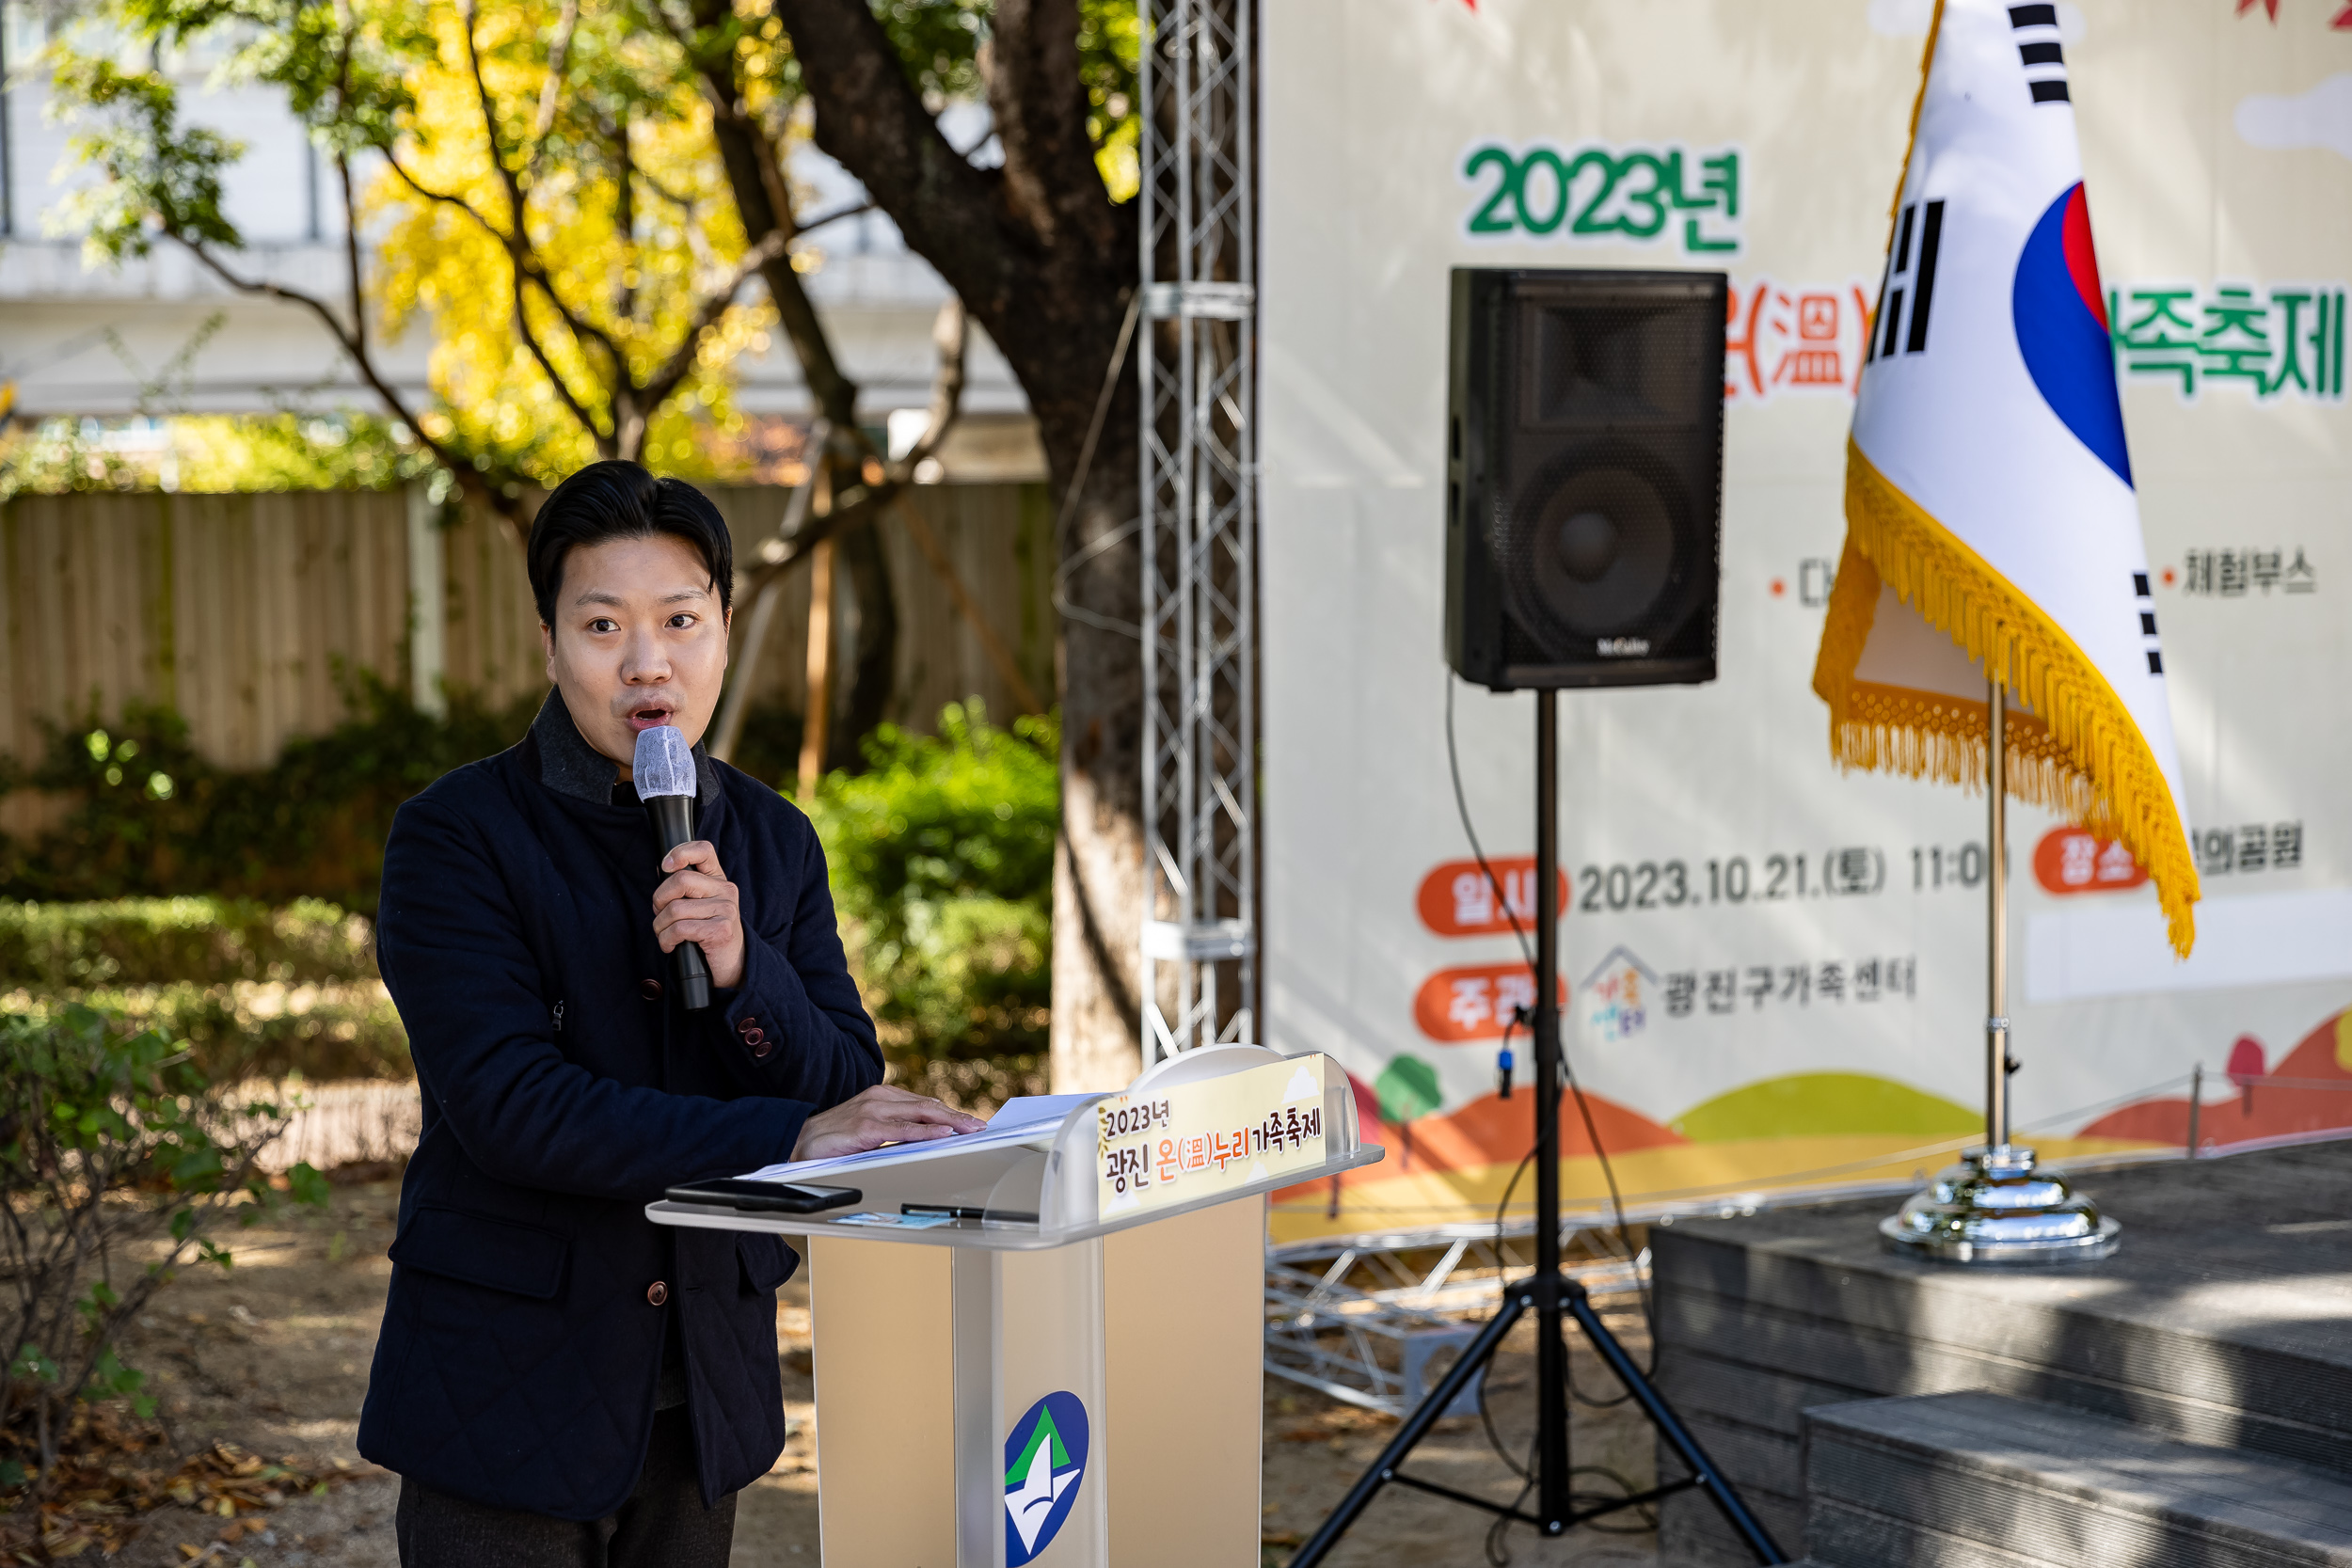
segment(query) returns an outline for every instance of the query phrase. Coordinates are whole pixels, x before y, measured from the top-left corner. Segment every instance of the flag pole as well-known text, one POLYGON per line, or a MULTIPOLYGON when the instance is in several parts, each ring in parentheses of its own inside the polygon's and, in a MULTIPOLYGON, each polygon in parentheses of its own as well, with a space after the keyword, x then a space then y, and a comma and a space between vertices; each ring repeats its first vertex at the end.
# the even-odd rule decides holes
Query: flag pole
POLYGON ((2054 1171, 2037 1169, 2034 1149, 2011 1144, 2008 997, 2009 938, 2006 817, 2007 688, 1988 657, 1988 863, 1985 1143, 1969 1149, 1880 1225, 1881 1235, 1899 1251, 1940 1262, 1989 1265, 2097 1259, 2112 1253, 2121 1227, 2054 1171))
POLYGON ((2008 1074, 2010 1020, 2007 1015, 2008 950, 2005 762, 2006 758, 2006 686, 1997 674, 1989 677, 1988 812, 1988 1004, 1985 1023, 1987 1056, 1986 1142, 1989 1150, 2004 1150, 2010 1145, 2008 1074))

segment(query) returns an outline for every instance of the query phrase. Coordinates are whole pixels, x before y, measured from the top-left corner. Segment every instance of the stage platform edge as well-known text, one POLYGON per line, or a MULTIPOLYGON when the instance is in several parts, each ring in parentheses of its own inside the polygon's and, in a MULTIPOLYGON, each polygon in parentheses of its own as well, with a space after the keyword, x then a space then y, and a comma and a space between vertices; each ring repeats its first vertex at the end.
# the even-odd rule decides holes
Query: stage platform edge
MULTIPOLYGON (((2163 1437, 2283 1459, 2338 1476, 2352 1476, 2352 1141, 2336 1140, 2207 1158, 2140 1164, 2083 1173, 2081 1185, 2124 1226, 2121 1250, 2098 1263, 1978 1273, 1888 1252, 1875 1227, 1891 1207, 1885 1198, 1766 1210, 1737 1219, 1692 1219, 1650 1232, 1661 1347, 1658 1383, 1774 1531, 1791 1549, 1805 1539, 1804 1412, 1816 1407, 1893 1397, 1981 1390, 2127 1422, 2163 1437)), ((1664 1506, 1660 1548, 1667 1561, 1747 1562, 1705 1499, 1686 1493, 1664 1506)))

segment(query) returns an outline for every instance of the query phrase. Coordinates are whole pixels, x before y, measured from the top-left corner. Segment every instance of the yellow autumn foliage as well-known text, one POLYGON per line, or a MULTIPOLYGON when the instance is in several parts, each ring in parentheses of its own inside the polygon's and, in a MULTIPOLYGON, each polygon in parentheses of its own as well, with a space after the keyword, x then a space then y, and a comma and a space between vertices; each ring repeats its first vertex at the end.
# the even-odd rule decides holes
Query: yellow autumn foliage
MULTIPOLYGON (((682 72, 672 40, 633 31, 616 11, 587 5, 570 45, 553 122, 536 157, 531 155, 560 7, 542 0, 503 0, 475 16, 478 92, 460 7, 436 0, 405 17, 420 21, 433 47, 416 49, 401 161, 415 184, 380 164, 364 201, 368 226, 380 234, 371 282, 387 332, 396 334, 420 314, 431 319, 430 379, 440 407, 424 418, 434 435, 502 468, 551 480, 596 456, 581 412, 609 434, 616 368, 601 336, 641 383, 675 355, 703 301, 736 272, 747 244, 710 134, 710 109, 682 72), (516 219, 503 167, 522 192, 521 230, 547 279, 521 287, 523 316, 548 362, 544 369, 516 325, 516 267, 504 242, 516 219), (625 202, 615 148, 624 136, 632 175, 625 202), (577 411, 548 378, 551 368, 577 411)), ((731 362, 747 350, 766 348, 774 312, 755 284, 703 335, 692 370, 650 419, 642 459, 660 471, 711 478, 708 436, 740 428, 729 395, 731 362)))

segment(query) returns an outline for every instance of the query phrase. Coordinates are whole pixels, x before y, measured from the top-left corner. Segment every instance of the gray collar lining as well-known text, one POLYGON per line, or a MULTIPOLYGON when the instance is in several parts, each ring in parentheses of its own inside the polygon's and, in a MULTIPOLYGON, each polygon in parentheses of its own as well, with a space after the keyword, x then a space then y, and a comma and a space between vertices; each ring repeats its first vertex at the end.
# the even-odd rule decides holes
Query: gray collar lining
MULTIPOLYGON (((590 746, 580 734, 559 689, 551 689, 530 730, 539 747, 541 783, 556 792, 600 805, 612 804, 612 790, 618 778, 619 767, 590 746)), ((719 791, 716 768, 699 743, 692 749, 697 770, 698 802, 707 806, 719 791)))

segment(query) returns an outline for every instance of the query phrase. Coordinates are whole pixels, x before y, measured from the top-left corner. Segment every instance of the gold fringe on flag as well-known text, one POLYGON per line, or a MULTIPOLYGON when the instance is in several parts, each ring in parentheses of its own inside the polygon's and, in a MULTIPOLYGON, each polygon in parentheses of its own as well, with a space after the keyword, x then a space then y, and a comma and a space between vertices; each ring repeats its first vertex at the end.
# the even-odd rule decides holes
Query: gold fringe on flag
POLYGON ((2175 952, 2186 958, 2194 940, 2193 906, 2201 895, 2198 874, 2167 782, 2120 697, 2092 662, 2051 618, 1878 470, 1850 439, 1846 499, 1848 536, 1830 598, 1813 685, 1831 711, 1831 750, 1841 767, 1969 785, 1985 781, 1990 703, 1901 689, 1854 679, 1883 583, 2013 691, 2031 711, 2008 714, 2006 784, 2009 794, 2050 810, 2094 833, 2122 842, 2154 882, 2175 952))

